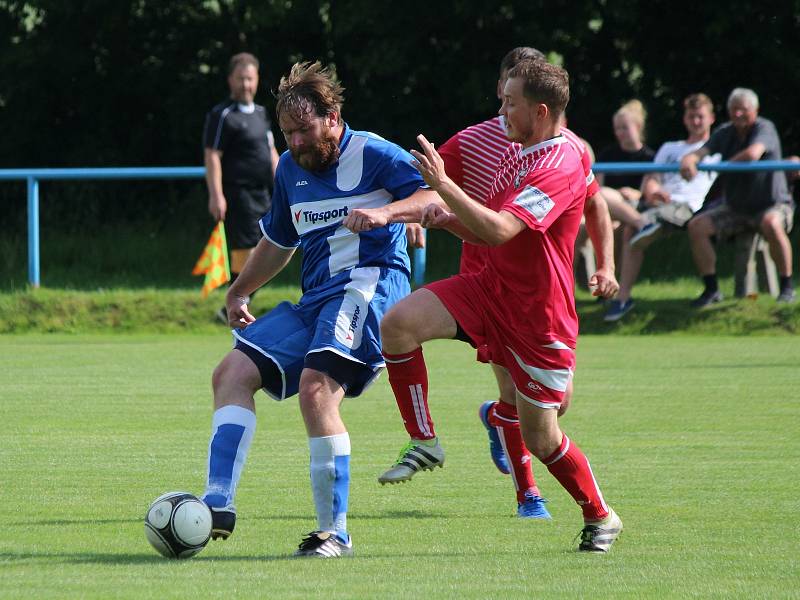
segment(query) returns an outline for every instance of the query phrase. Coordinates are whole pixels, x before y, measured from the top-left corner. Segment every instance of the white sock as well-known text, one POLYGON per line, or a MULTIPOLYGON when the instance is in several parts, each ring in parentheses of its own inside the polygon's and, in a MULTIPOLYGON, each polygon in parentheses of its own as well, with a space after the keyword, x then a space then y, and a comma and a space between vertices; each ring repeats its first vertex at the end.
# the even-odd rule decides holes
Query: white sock
POLYGON ((227 405, 215 411, 212 420, 212 430, 208 453, 207 484, 203 499, 213 506, 225 506, 234 502, 236 490, 256 427, 256 416, 253 411, 236 405, 227 405))
POLYGON ((318 519, 318 529, 338 534, 347 540, 347 531, 346 516, 349 493, 350 470, 349 466, 351 448, 349 434, 345 433, 330 436, 309 438, 310 460, 310 472, 312 492, 318 519))

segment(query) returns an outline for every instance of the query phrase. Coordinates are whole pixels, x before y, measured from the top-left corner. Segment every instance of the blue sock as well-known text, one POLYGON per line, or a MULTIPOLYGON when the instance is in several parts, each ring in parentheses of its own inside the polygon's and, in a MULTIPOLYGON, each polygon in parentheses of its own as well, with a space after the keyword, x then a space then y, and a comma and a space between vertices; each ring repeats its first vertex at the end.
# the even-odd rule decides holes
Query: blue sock
POLYGON ((349 539, 347 532, 346 516, 348 505, 350 474, 350 439, 347 432, 330 436, 309 438, 311 487, 316 510, 319 530, 334 533, 346 543, 349 539))
POLYGON ((215 411, 212 420, 212 431, 209 447, 207 484, 203 499, 209 506, 222 507, 233 504, 236 490, 256 426, 256 417, 254 412, 239 406, 227 405, 215 411))

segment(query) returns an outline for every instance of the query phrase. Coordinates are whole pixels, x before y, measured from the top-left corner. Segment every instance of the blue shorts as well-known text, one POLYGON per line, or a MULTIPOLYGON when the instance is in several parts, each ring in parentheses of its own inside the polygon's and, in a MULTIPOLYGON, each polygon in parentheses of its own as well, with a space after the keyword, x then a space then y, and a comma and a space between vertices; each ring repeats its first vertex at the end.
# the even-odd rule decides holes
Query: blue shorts
POLYGON ((261 373, 264 392, 279 401, 298 393, 301 372, 305 366, 327 373, 343 387, 347 397, 358 396, 372 383, 385 365, 381 352, 379 325, 381 318, 392 305, 410 293, 409 277, 400 270, 375 267, 360 267, 338 274, 323 285, 306 292, 296 305, 285 301, 244 329, 233 331, 237 348, 251 358, 261 373))

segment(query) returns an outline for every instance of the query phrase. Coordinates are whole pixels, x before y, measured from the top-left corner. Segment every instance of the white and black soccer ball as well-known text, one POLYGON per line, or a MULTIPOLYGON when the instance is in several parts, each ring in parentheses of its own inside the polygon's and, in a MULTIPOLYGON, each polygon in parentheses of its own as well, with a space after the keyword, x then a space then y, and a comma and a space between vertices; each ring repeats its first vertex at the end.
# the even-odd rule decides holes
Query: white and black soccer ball
POLYGON ((209 541, 212 529, 212 515, 206 504, 189 492, 169 492, 158 497, 150 506, 145 517, 145 533, 148 541, 159 553, 168 558, 182 559, 191 557, 201 551, 209 541))

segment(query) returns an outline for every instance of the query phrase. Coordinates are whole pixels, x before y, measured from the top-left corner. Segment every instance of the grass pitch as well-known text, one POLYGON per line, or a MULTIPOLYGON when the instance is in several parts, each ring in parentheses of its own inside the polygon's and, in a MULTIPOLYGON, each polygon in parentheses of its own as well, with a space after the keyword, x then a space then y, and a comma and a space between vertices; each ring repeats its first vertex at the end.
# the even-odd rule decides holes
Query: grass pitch
POLYGON ((511 480, 493 469, 476 411, 481 401, 496 395, 489 370, 472 362, 472 351, 457 342, 431 343, 425 349, 431 377, 431 406, 447 455, 446 466, 404 485, 380 487, 375 477, 390 464, 406 438, 384 375, 362 399, 346 400, 343 411, 353 442, 350 524, 357 557, 329 562, 289 559, 302 534, 316 527, 308 482, 306 437, 295 399, 279 404, 260 395, 257 432, 237 498, 240 517, 235 534, 227 542, 212 542, 201 554, 184 562, 159 557, 146 543, 141 520, 150 501, 168 489, 202 492, 210 419, 210 371, 231 345, 226 333, 189 336, 0 336, 0 461, 3 534, 0 538, 0 598, 111 598, 266 597, 271 598, 798 597, 797 487, 800 458, 800 345, 794 337, 605 336, 581 338, 574 404, 561 425, 586 452, 607 499, 624 520, 625 531, 608 556, 583 556, 574 551, 581 522, 577 507, 540 464, 533 465, 554 520, 546 523, 517 520, 511 480))

